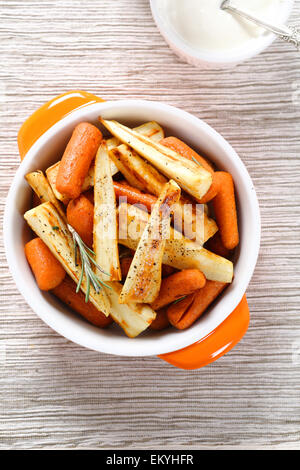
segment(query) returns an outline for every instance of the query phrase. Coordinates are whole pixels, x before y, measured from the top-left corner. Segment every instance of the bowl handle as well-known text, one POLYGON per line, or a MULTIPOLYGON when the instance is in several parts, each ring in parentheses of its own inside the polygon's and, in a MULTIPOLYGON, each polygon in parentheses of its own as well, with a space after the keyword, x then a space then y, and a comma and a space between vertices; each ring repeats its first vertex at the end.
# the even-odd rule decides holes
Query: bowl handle
POLYGON ((216 360, 234 347, 246 333, 249 323, 250 315, 246 295, 244 295, 240 303, 223 323, 205 337, 192 345, 180 350, 157 356, 165 361, 181 369, 198 369, 216 360))
MULTIPOLYGON (((249 310, 245 294, 243 298, 237 307, 223 323, 208 335, 192 345, 180 350, 170 353, 157 356, 165 361, 181 369, 198 369, 216 360, 234 347, 244 335, 247 330, 249 322, 249 310)), ((36 140, 58 121, 77 109, 98 102, 103 102, 104 100, 94 95, 84 91, 78 90, 74 90, 60 95, 42 106, 27 119, 22 126, 18 134, 18 145, 21 159, 23 159, 36 140)))
POLYGON ((103 102, 104 100, 94 95, 84 91, 78 90, 74 90, 60 95, 56 97, 42 106, 29 117, 24 123, 20 129, 18 135, 18 144, 21 160, 24 158, 28 151, 38 138, 57 122, 75 110, 97 102, 103 102))

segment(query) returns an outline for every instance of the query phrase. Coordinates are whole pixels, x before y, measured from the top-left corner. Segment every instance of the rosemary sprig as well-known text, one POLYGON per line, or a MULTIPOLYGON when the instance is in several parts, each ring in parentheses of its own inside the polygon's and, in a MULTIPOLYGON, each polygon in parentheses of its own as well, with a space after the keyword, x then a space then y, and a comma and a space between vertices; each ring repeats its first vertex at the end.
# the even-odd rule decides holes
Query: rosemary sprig
POLYGON ((191 157, 194 162, 200 166, 202 166, 198 160, 193 156, 191 157))
POLYGON ((179 303, 179 302, 187 297, 187 295, 183 296, 180 298, 174 301, 173 304, 175 304, 179 303))
POLYGON ((101 272, 110 277, 110 275, 103 270, 96 262, 93 257, 95 254, 83 241, 76 231, 68 224, 68 228, 72 235, 74 246, 75 265, 77 266, 77 253, 79 252, 80 257, 81 261, 81 272, 79 280, 77 284, 76 293, 78 293, 80 289, 83 279, 85 274, 87 284, 86 291, 85 302, 87 303, 89 299, 90 289, 91 284, 97 293, 99 293, 103 285, 111 290, 111 287, 102 281, 95 273, 92 268, 91 263, 101 272))

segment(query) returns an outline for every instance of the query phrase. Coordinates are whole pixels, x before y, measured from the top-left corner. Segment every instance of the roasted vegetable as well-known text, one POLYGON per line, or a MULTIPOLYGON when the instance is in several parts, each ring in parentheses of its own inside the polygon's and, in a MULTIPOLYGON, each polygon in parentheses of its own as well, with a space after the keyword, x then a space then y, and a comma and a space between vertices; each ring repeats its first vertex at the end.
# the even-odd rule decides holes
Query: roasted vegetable
POLYGON ((152 302, 151 307, 156 311, 157 311, 169 304, 195 292, 196 291, 204 287, 206 282, 206 279, 202 272, 196 269, 188 269, 179 271, 169 276, 162 281, 162 282, 158 297, 152 302))
POLYGON ((151 121, 134 128, 134 130, 140 134, 145 136, 155 142, 159 142, 160 140, 164 138, 164 131, 162 127, 156 122, 155 121, 151 121))
POLYGON ((72 279, 67 275, 66 278, 56 287, 51 291, 53 294, 69 307, 86 319, 89 322, 96 326, 101 328, 105 328, 109 326, 113 321, 111 316, 107 317, 94 306, 90 301, 87 304, 85 301, 85 297, 82 291, 76 292, 76 285, 72 279))
MULTIPOLYGON (((154 141, 158 141, 164 138, 164 131, 158 123, 153 121, 145 123, 139 126, 134 129, 139 133, 148 137, 154 141)), ((46 171, 46 175, 50 185, 57 199, 65 204, 69 203, 69 198, 61 193, 56 189, 56 181, 59 169, 60 161, 49 167, 46 171)), ((92 164, 89 169, 88 173, 83 183, 82 192, 87 190, 94 185, 94 165, 92 164)), ((107 139, 107 143, 108 151, 120 145, 120 141, 115 137, 107 139)), ((112 176, 116 175, 119 170, 113 161, 110 162, 112 176)))
POLYGON ((160 173, 154 167, 141 157, 127 145, 123 144, 109 151, 110 157, 114 162, 128 182, 133 186, 143 191, 157 196, 161 193, 163 185, 169 180, 160 173))
POLYGON ((96 156, 97 150, 103 137, 101 131, 95 126, 88 122, 82 122, 77 124, 66 147, 60 163, 56 181, 56 188, 58 191, 71 199, 75 199, 81 194, 84 181, 87 175, 92 162, 96 156))
POLYGON ((183 157, 170 149, 152 141, 148 138, 139 134, 133 130, 113 120, 105 120, 100 117, 100 122, 116 137, 120 139, 123 143, 128 145, 152 164, 167 177, 173 179, 187 192, 197 199, 200 199, 208 190, 212 182, 212 178, 211 174, 201 166, 194 162, 181 158, 183 157))
POLYGON ((110 280, 112 281, 121 280, 121 273, 119 259, 116 207, 116 201, 114 187, 110 167, 110 162, 106 143, 102 142, 99 148, 95 159, 94 200, 94 216, 93 239, 93 244, 96 262, 104 271, 110 275, 110 279, 106 274, 98 273, 99 277, 105 281, 110 280))
POLYGON ((45 243, 38 237, 26 242, 25 249, 25 255, 34 275, 39 288, 42 290, 48 291, 58 286, 62 282, 66 275, 66 272, 60 263, 54 256, 45 243))
MULTIPOLYGON (((26 212, 24 217, 28 224, 37 235, 42 239, 70 276, 77 284, 80 280, 81 274, 81 263, 78 261, 75 265, 75 252, 72 237, 68 229, 66 224, 59 214, 55 207, 50 202, 46 202, 26 212)), ((103 287, 97 294, 93 286, 90 286, 89 299, 95 306, 107 316, 110 314, 110 302, 103 287)), ((81 285, 81 290, 86 294, 88 289, 86 275, 84 272, 81 285)))
POLYGON ((49 183, 46 178, 42 171, 38 170, 36 171, 26 174, 25 178, 28 183, 31 187, 42 203, 47 202, 51 202, 55 207, 62 218, 66 221, 66 216, 59 202, 56 198, 49 183))
POLYGON ((149 327, 149 326, 156 317, 156 313, 149 305, 143 304, 130 303, 120 304, 119 301, 119 296, 123 286, 117 282, 110 282, 108 283, 111 288, 106 290, 108 298, 110 299, 111 307, 111 316, 115 322, 119 324, 129 338, 133 338, 137 336, 149 327))
POLYGON ((227 286, 228 284, 221 282, 211 281, 207 281, 206 285, 195 293, 188 296, 183 300, 177 304, 173 304, 168 307, 167 314, 170 323, 178 329, 182 330, 190 327, 205 311, 209 306, 220 294, 227 286))
MULTIPOLYGON (((109 153, 110 156, 129 183, 140 190, 158 196, 167 180, 164 176, 159 173, 155 168, 142 158, 133 150, 128 146, 124 144, 113 149, 109 153)), ((191 198, 190 199, 186 196, 181 196, 178 204, 174 208, 174 226, 180 231, 184 228, 184 234, 187 238, 196 239, 197 243, 202 245, 219 230, 214 219, 208 217, 203 208, 196 211, 196 207, 191 198)))
POLYGON ((144 229, 139 242, 122 290, 119 301, 123 303, 130 301, 137 302, 152 303, 157 296, 160 290, 162 271, 162 260, 166 242, 170 229, 170 209, 178 200, 180 196, 180 187, 172 180, 165 184, 161 193, 153 209, 144 229))
MULTIPOLYGON (((166 240, 165 250, 163 257, 163 263, 180 270, 193 268, 200 269, 208 280, 213 280, 228 283, 232 282, 233 274, 233 266, 232 262, 213 253, 205 249, 198 244, 184 237, 178 232, 171 228, 170 231, 170 239, 166 240)), ((137 248, 140 236, 148 221, 149 215, 135 206, 123 203, 119 207, 118 212, 121 238, 119 239, 119 243, 133 250, 137 248)))
MULTIPOLYGON (((46 175, 53 192, 58 200, 63 202, 64 204, 68 203, 70 199, 66 196, 59 192, 56 188, 56 180, 59 169, 60 162, 53 165, 46 170, 46 175)), ((94 165, 92 164, 89 169, 88 173, 84 180, 82 188, 82 192, 87 190, 94 185, 94 165)), ((119 170, 112 161, 110 161, 111 173, 114 176, 119 170)))

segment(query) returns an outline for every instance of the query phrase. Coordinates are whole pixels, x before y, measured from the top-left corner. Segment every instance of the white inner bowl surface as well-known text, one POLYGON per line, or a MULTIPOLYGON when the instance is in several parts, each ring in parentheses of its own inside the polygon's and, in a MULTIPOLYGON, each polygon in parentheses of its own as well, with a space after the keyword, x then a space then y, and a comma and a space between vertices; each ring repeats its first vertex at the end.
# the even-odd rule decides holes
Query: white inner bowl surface
POLYGON ((260 219, 258 202, 252 181, 244 165, 236 153, 223 137, 204 122, 188 113, 168 105, 142 100, 123 100, 121 101, 98 103, 76 110, 53 126, 33 145, 20 165, 13 180, 7 199, 4 220, 4 239, 8 263, 17 287, 27 302, 42 320, 60 334, 78 344, 97 351, 124 356, 143 356, 166 353, 183 348, 205 337, 223 322, 239 303, 251 279, 258 255, 260 238, 260 219), (130 126, 138 125, 151 120, 157 120, 163 127, 167 135, 174 135, 186 142, 196 150, 210 158, 218 168, 229 171, 234 179, 236 190, 239 215, 240 245, 235 256, 234 277, 233 282, 214 305, 189 329, 182 331, 172 328, 159 332, 148 330, 133 340, 128 338, 120 327, 116 325, 105 330, 96 327, 88 323, 49 293, 42 292, 38 287, 24 254, 24 244, 32 238, 30 231, 23 218, 24 212, 30 208, 32 191, 24 179, 25 174, 36 169, 45 169, 60 159, 76 124, 82 121, 88 121, 97 125, 99 115, 107 119, 116 119, 130 126))

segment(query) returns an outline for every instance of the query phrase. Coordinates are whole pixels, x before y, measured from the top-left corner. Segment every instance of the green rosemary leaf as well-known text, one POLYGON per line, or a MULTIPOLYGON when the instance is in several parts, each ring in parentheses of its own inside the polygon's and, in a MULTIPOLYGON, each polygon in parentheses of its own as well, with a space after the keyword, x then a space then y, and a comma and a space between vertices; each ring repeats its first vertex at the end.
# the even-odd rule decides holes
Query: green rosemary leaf
POLYGON ((96 262, 88 253, 87 255, 90 260, 97 268, 98 269, 104 274, 110 277, 111 277, 110 274, 106 273, 96 262))
POLYGON ((102 285, 109 289, 112 289, 112 287, 107 284, 103 281, 97 277, 97 279, 100 283, 102 285))
POLYGON ((191 159, 192 157, 192 160, 200 166, 202 166, 198 160, 194 157, 192 155, 191 159))
POLYGON ((82 244, 86 251, 87 249, 88 251, 89 252, 93 255, 95 256, 95 252, 84 243, 83 240, 81 240, 82 244))
POLYGON ((84 273, 84 269, 82 265, 81 271, 80 278, 77 285, 76 292, 77 293, 79 292, 82 282, 84 273))
POLYGON ((89 300, 90 290, 91 284, 98 294, 103 285, 111 290, 111 287, 105 283, 99 278, 97 276, 92 269, 91 262, 103 273, 110 277, 110 275, 104 272, 100 266, 99 266, 91 255, 96 255, 82 240, 78 233, 74 230, 72 226, 68 225, 68 228, 72 235, 74 247, 74 261, 76 266, 78 266, 77 259, 77 255, 79 251, 81 262, 81 270, 80 277, 78 281, 76 289, 76 293, 78 293, 80 289, 83 280, 84 274, 86 278, 86 293, 85 300, 86 304, 89 300))
POLYGON ((74 256, 74 263, 76 267, 77 265, 77 245, 75 240, 73 236, 73 240, 74 256))
POLYGON ((179 303, 179 302, 187 297, 187 295, 184 296, 174 301, 173 304, 175 304, 179 303))
POLYGON ((86 275, 87 284, 86 293, 85 299, 85 303, 88 303, 89 299, 90 289, 90 277, 86 275))

